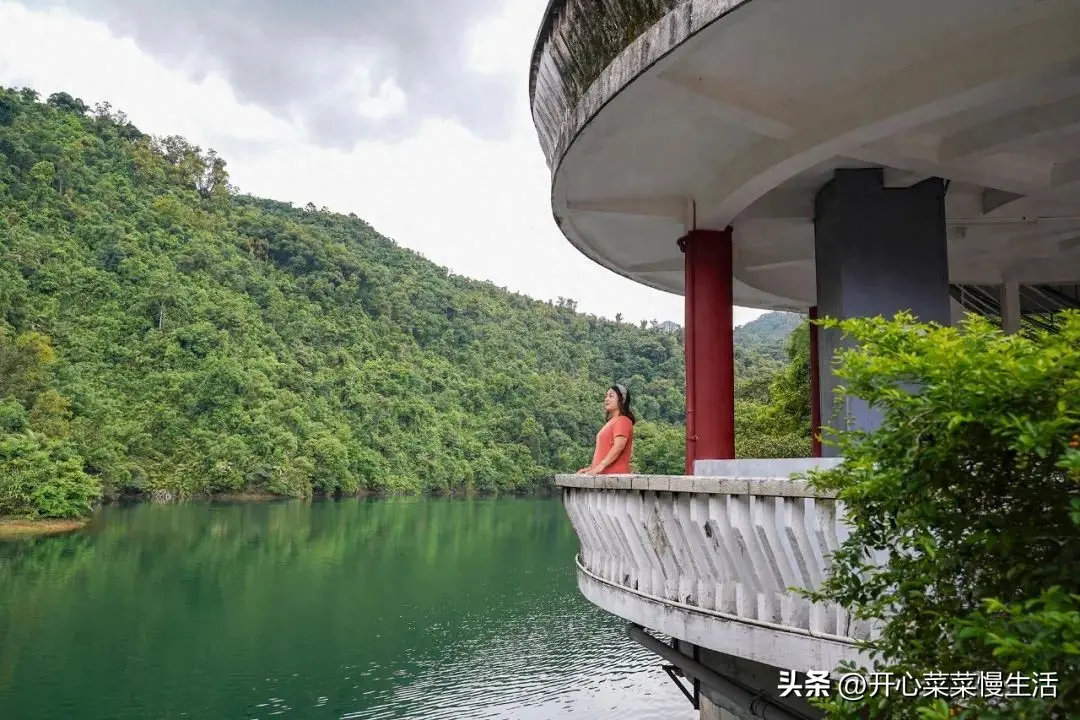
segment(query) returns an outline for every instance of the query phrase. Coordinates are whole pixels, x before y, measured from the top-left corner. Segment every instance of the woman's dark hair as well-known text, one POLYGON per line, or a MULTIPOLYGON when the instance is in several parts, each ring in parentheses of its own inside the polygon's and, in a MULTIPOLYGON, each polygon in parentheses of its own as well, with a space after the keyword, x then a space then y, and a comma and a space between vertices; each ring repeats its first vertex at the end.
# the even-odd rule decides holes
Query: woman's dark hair
POLYGON ((616 393, 619 401, 619 411, 621 415, 626 416, 633 424, 637 423, 635 417, 630 407, 631 401, 631 396, 629 390, 624 386, 620 384, 613 384, 610 389, 616 393))

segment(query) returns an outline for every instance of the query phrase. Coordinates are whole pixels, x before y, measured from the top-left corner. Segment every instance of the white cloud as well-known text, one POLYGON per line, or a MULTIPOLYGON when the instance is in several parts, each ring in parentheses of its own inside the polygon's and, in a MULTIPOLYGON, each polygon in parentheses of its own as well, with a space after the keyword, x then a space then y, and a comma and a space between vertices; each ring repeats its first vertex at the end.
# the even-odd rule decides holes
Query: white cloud
MULTIPOLYGON (((360 142, 350 153, 318 146, 309 141, 300 126, 240 100, 222 77, 210 74, 195 80, 180 68, 163 67, 128 39, 114 36, 105 26, 59 10, 35 11, 0 0, 0 23, 6 39, 0 46, 0 85, 34 87, 44 96, 63 89, 91 104, 107 100, 143 130, 155 134, 180 134, 205 147, 214 147, 228 162, 233 181, 245 192, 300 204, 310 202, 364 217, 381 232, 459 274, 487 280, 540 299, 574 298, 582 311, 613 317, 619 312, 628 320, 682 320, 682 298, 640 286, 593 264, 565 241, 552 219, 549 202, 549 175, 528 116, 527 75, 529 54, 544 3, 534 0, 506 0, 504 12, 475 29, 470 64, 479 71, 494 72, 510 68, 518 77, 511 138, 501 141, 482 140, 454 120, 424 119, 415 135, 398 142, 360 142)), ((409 106, 397 87, 387 84, 375 93, 381 100, 366 111, 389 117, 409 106)), ((736 323, 746 322, 761 312, 736 308, 736 323)))

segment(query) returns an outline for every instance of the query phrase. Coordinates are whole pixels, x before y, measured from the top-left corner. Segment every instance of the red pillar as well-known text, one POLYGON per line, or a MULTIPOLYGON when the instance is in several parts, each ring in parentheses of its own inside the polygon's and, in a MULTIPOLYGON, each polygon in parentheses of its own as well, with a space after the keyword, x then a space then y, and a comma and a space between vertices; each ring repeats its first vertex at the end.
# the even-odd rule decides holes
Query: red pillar
MULTIPOLYGON (((822 448, 820 439, 821 415, 820 380, 818 340, 818 327, 811 322, 809 329, 809 345, 810 402, 811 414, 812 444, 812 456, 816 458, 822 457, 822 448)), ((816 320, 818 316, 817 307, 813 306, 809 310, 809 317, 811 321, 816 320)))
POLYGON ((734 386, 732 241, 730 228, 724 231, 708 230, 693 230, 679 240, 679 246, 685 255, 686 315, 684 338, 686 352, 687 420, 687 473, 691 473, 695 459, 734 459, 734 386))
MULTIPOLYGON (((686 398, 685 403, 685 475, 692 475, 696 449, 695 399, 696 395, 696 370, 694 345, 695 333, 695 322, 694 318, 695 296, 694 265, 687 254, 684 260, 684 298, 685 302, 684 321, 685 387, 686 398)), ((684 238, 679 240, 679 248, 685 255, 687 252, 687 245, 684 238)))

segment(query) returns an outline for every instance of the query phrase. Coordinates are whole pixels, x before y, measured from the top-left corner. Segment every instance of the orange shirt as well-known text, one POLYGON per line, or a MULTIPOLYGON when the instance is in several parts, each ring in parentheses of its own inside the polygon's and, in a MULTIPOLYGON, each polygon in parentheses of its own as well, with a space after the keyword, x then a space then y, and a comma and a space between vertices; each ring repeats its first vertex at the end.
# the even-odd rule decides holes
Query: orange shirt
POLYGON ((633 424, 627 417, 619 415, 608 421, 601 429, 596 437, 596 444, 592 464, 594 466, 602 461, 614 446, 615 438, 619 436, 627 437, 627 444, 619 455, 608 467, 603 470, 601 474, 627 474, 631 473, 630 466, 631 449, 633 441, 633 424))

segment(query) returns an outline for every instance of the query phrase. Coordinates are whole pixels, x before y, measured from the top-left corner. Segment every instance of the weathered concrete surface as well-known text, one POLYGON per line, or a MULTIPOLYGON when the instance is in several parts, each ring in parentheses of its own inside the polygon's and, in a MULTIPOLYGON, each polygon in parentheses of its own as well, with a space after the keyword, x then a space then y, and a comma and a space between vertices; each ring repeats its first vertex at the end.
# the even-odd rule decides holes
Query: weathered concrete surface
MULTIPOLYGON (((743 658, 722 654, 702 648, 698 652, 697 661, 721 675, 741 685, 804 718, 822 718, 824 713, 810 705, 806 699, 793 696, 780 697, 780 670, 797 668, 779 668, 758 663, 743 658)), ((721 718, 728 720, 755 720, 761 716, 748 713, 742 716, 727 711, 710 701, 707 706, 703 701, 701 708, 701 718, 721 718)), ((680 647, 684 653, 693 654, 694 648, 680 647)), ((708 696, 703 692, 702 701, 708 700, 708 696)))
POLYGON ((734 459, 722 460, 712 459, 696 460, 694 467, 694 476, 789 478, 796 474, 804 474, 814 469, 825 469, 833 467, 842 462, 842 458, 777 458, 775 459, 734 459))
MULTIPOLYGON (((561 0, 550 3, 534 51, 530 90, 533 120, 549 166, 554 172, 574 138, 606 103, 659 59, 697 32, 749 0, 687 0, 665 14, 647 30, 631 42, 600 71, 583 95, 578 89, 578 82, 568 77, 568 68, 581 63, 572 56, 579 50, 567 47, 551 16, 565 12, 568 7, 578 16, 595 12, 596 2, 588 5, 577 0, 561 0)), ((613 4, 619 4, 619 0, 608 0, 613 4)))
POLYGON ((712 703, 707 697, 703 696, 700 700, 700 720, 736 720, 735 716, 718 706, 712 703))
POLYGON ((842 660, 857 659, 856 641, 870 636, 871 627, 853 620, 842 608, 809 603, 789 588, 817 589, 829 572, 829 556, 849 534, 838 516, 837 503, 803 484, 781 478, 731 478, 668 476, 560 476, 557 481, 564 490, 564 504, 580 540, 579 587, 588 600, 617 615, 647 627, 715 651, 779 667, 832 669, 842 660))
POLYGON ((761 476, 737 477, 647 475, 565 475, 556 477, 556 485, 560 487, 605 490, 642 490, 654 492, 695 493, 730 495, 743 495, 814 498, 832 498, 832 494, 813 489, 806 481, 790 480, 770 474, 762 474, 761 476))
POLYGON ((664 634, 718 652, 781 668, 835 669, 842 661, 862 661, 854 640, 845 641, 802 634, 728 618, 689 606, 648 597, 640 592, 603 581, 579 566, 578 587, 584 597, 597 606, 617 616, 664 634))

